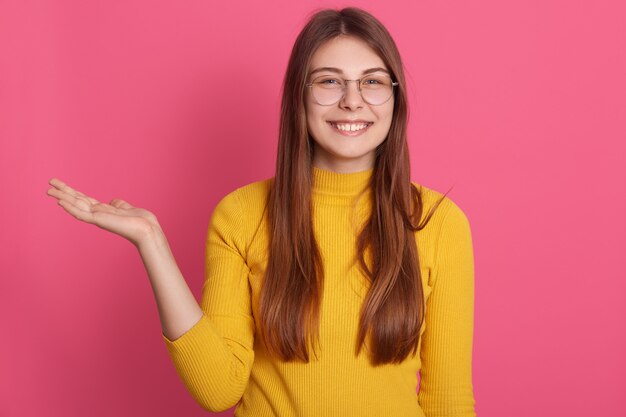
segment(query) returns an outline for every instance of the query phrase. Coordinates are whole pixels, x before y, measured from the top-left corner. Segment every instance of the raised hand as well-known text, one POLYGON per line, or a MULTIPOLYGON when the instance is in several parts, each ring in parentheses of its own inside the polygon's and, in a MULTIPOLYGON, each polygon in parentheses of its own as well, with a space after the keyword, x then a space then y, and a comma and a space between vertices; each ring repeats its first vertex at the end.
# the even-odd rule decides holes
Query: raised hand
POLYGON ((107 205, 72 188, 55 177, 48 182, 54 187, 48 190, 47 194, 58 199, 58 204, 62 206, 66 211, 77 219, 87 223, 94 224, 99 227, 121 236, 130 241, 137 247, 146 239, 150 238, 153 233, 162 231, 155 215, 147 210, 135 207, 122 199, 113 199, 107 205))

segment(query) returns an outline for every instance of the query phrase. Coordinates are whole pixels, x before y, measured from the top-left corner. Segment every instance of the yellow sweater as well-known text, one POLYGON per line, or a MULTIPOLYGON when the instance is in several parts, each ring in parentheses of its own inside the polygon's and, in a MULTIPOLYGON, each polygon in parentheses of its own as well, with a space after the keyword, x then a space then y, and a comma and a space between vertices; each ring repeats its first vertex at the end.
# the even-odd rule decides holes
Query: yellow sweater
MULTIPOLYGON (((325 263, 325 291, 321 307, 319 359, 312 355, 310 364, 275 361, 267 352, 261 340, 255 337, 255 329, 259 327, 258 303, 264 269, 267 264, 267 217, 264 210, 270 179, 248 184, 226 195, 216 206, 211 217, 207 235, 205 275, 201 304, 204 315, 190 330, 173 342, 162 335, 170 356, 183 382, 196 401, 208 411, 219 412, 237 405, 234 415, 238 417, 366 417, 475 416, 472 377, 472 355, 474 288, 474 265, 472 241, 469 223, 463 211, 447 196, 424 229, 416 233, 426 305, 426 317, 417 354, 400 364, 373 367, 369 364, 366 349, 354 356, 360 305, 366 290, 366 280, 354 260, 357 227, 371 208, 369 188, 363 197, 355 201, 354 197, 368 185, 373 169, 356 173, 340 174, 313 167, 313 210, 315 234, 325 263), (421 378, 418 392, 418 372, 421 378)), ((426 213, 442 194, 422 186, 426 213)))

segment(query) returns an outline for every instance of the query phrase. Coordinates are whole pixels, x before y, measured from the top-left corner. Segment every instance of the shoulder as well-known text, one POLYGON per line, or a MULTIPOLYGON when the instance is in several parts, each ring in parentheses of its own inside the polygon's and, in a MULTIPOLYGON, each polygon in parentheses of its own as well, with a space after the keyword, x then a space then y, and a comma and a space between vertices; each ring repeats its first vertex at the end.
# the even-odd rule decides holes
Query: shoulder
POLYGON ((228 223, 231 228, 235 228, 241 233, 245 235, 257 228, 263 217, 266 212, 269 192, 272 178, 267 178, 238 187, 224 195, 217 203, 214 208, 211 217, 211 224, 223 224, 228 223))
POLYGON ((471 245, 472 235, 469 219, 464 209, 461 208, 460 204, 447 194, 431 188, 412 182, 418 189, 422 197, 422 218, 420 223, 423 223, 432 211, 432 215, 428 220, 424 228, 417 232, 418 241, 420 242, 425 251, 429 251, 428 256, 433 262, 436 259, 441 247, 449 248, 467 244, 471 245))
POLYGON ((272 178, 268 178, 257 181, 238 187, 224 195, 217 203, 214 210, 239 211, 239 214, 243 214, 244 210, 248 214, 252 212, 260 210, 262 211, 266 203, 270 188, 272 178))
POLYGON ((426 216, 433 208, 435 211, 432 217, 433 222, 437 223, 441 226, 443 223, 456 222, 468 222, 468 218, 465 212, 455 200, 448 195, 434 189, 415 182, 411 182, 418 190, 421 196, 423 207, 423 215, 426 216), (441 201, 437 207, 435 207, 439 201, 441 201))
POLYGON ((245 201, 252 201, 260 199, 266 199, 269 193, 270 187, 273 177, 256 181, 242 186, 234 190, 233 192, 238 194, 239 198, 245 201))
POLYGON ((441 202, 424 228, 417 232, 417 239, 420 250, 424 251, 422 255, 426 266, 433 270, 428 280, 431 287, 438 280, 436 271, 452 267, 470 274, 473 267, 473 252, 472 233, 468 217, 466 213, 457 202, 444 193, 414 183, 422 195, 423 209, 422 218, 428 215, 438 201, 441 202))
POLYGON ((256 234, 265 216, 267 204, 267 198, 271 181, 271 177, 238 187, 224 195, 217 203, 213 209, 209 223, 208 242, 214 241, 225 242, 244 256, 247 256, 248 249, 256 234))

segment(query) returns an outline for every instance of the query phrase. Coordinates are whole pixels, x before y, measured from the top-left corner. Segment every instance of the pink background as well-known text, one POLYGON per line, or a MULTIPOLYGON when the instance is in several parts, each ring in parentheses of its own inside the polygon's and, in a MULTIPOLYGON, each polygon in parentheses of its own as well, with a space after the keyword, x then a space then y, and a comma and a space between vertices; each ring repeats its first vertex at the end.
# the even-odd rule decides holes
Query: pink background
MULTIPOLYGON (((119 237, 74 219, 46 194, 49 178, 56 177, 105 202, 117 196, 154 212, 162 224, 184 276, 199 299, 202 285, 204 240, 210 213, 219 199, 237 187, 274 175, 281 82, 292 44, 311 10, 348 5, 340 2, 245 1, 127 2, 4 0, 0 5, 0 222, 0 416, 198 416, 206 414, 187 393, 167 356, 148 278, 135 247, 119 237)), ((453 185, 451 196, 470 218, 475 248, 476 288, 474 380, 477 413, 481 416, 624 416, 626 384, 626 171, 626 55, 625 8, 622 1, 391 1, 353 1, 374 14, 391 30, 406 64, 411 105, 410 136, 413 180, 443 192, 453 185)))

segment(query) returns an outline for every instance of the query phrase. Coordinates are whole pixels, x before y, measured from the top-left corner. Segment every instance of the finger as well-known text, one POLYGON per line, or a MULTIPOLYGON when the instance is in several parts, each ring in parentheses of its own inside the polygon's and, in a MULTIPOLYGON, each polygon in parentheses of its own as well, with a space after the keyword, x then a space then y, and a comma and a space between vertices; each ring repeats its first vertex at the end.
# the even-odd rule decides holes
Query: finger
POLYGON ((54 178, 49 181, 49 183, 58 189, 68 194, 73 195, 77 195, 77 191, 59 179, 54 178))
POLYGON ((75 197, 56 188, 50 188, 47 192, 47 194, 56 198, 59 200, 63 200, 67 202, 73 203, 74 202, 76 197, 75 197))
POLYGON ((66 211, 79 220, 89 223, 94 223, 93 215, 91 212, 83 210, 71 203, 65 200, 58 200, 58 204, 63 207, 66 211))
POLYGON ((105 203, 99 203, 92 206, 91 207, 91 212, 95 214, 97 212, 103 212, 113 214, 123 214, 115 207, 105 203))
POLYGON ((49 183, 58 189, 70 195, 75 196, 80 196, 84 197, 88 199, 92 199, 92 198, 79 191, 74 189, 65 183, 60 180, 54 178, 49 181, 49 183))
POLYGON ((84 193, 77 191, 76 190, 77 195, 86 199, 92 204, 99 204, 100 202, 96 199, 86 195, 84 193))
POLYGON ((133 206, 124 200, 120 199, 113 199, 112 201, 111 199, 110 205, 114 206, 114 207, 126 209, 131 209, 135 207, 133 206))
POLYGON ((100 202, 96 199, 91 197, 79 191, 74 189, 65 183, 60 180, 54 178, 49 181, 49 184, 53 185, 57 189, 71 196, 78 197, 82 197, 86 199, 92 204, 96 204, 100 202))
POLYGON ((91 206, 99 203, 97 200, 82 196, 74 196, 57 189, 51 187, 47 193, 61 201, 61 200, 69 203, 81 209, 86 211, 90 211, 91 206))
POLYGON ((90 207, 91 211, 82 209, 64 200, 60 200, 59 203, 65 210, 77 219, 90 224, 93 224, 99 227, 108 230, 112 230, 104 225, 111 224, 112 216, 118 215, 116 208, 106 204, 98 204, 90 207))

